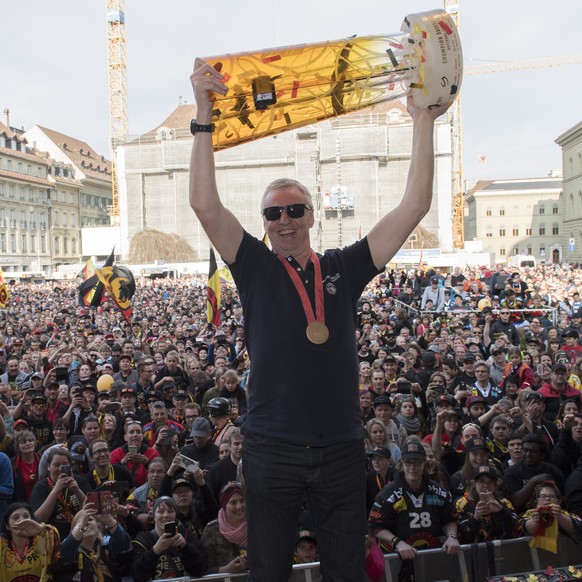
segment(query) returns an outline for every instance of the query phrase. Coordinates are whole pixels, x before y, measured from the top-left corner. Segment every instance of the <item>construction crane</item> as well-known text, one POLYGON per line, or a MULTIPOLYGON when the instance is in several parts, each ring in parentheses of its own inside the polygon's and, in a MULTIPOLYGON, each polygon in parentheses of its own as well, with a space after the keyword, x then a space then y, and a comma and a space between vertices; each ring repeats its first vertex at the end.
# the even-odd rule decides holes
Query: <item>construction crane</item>
MULTIPOLYGON (((453 247, 457 249, 463 248, 464 244, 464 197, 462 181, 462 135, 461 112, 461 95, 460 93, 450 109, 451 119, 452 141, 452 166, 451 170, 452 204, 453 247)), ((444 0, 445 9, 453 20, 458 31, 459 29, 458 0, 444 0)))
POLYGON ((109 99, 111 160, 112 176, 112 201, 110 216, 112 226, 119 226, 119 214, 120 216, 118 181, 116 163, 116 157, 117 147, 128 140, 128 109, 127 86, 126 51, 125 21, 124 10, 124 0, 106 0, 107 47, 108 59, 108 77, 109 99))

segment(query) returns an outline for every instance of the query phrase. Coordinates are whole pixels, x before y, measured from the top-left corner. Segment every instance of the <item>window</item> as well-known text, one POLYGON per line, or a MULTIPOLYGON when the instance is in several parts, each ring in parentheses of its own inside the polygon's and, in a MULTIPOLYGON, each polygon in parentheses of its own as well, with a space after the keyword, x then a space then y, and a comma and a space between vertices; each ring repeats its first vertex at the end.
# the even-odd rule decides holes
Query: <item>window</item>
POLYGON ((486 216, 492 216, 492 211, 489 207, 486 211, 486 216))
POLYGON ((7 252, 6 240, 6 236, 5 233, 0 233, 0 252, 5 253, 7 252))
POLYGON ((556 223, 554 223, 552 227, 552 234, 555 235, 559 235, 559 225, 556 223))
POLYGON ((36 251, 36 237, 35 235, 31 235, 30 238, 30 251, 31 253, 35 253, 36 251))
POLYGON ((46 239, 45 235, 41 235, 40 239, 41 247, 41 253, 45 253, 47 252, 46 245, 46 239))
POLYGON ((514 247, 513 250, 513 255, 516 256, 519 254, 519 249, 518 247, 514 247))
POLYGON ((539 236, 544 236, 545 234, 545 224, 541 223, 539 227, 539 236))
POLYGON ((32 174, 32 167, 29 163, 27 166, 27 174, 30 175, 32 174))
POLYGON ((505 256, 506 253, 505 248, 500 248, 499 253, 500 256, 505 256))
POLYGON ((2 183, 0 183, 0 197, 4 197, 4 184, 2 183))
POLYGON ((74 237, 71 241, 71 252, 73 255, 77 253, 77 242, 75 238, 74 237))
POLYGON ((539 209, 539 213, 540 215, 544 215, 545 213, 545 206, 542 204, 540 204, 539 209))
POLYGON ((503 236, 502 237, 506 235, 506 231, 504 227, 501 227, 499 231, 499 236, 503 236))
POLYGON ((13 185, 9 185, 9 198, 14 199, 15 196, 14 191, 14 187, 13 185))
POLYGON ((69 238, 65 237, 63 239, 63 254, 68 254, 68 239, 69 238))
POLYGON ((60 250, 59 237, 54 237, 54 245, 53 243, 54 250, 54 254, 56 255, 60 254, 60 250))
POLYGON ((19 162, 18 165, 18 173, 23 173, 23 164, 19 162))
POLYGON ((21 202, 25 200, 25 189, 24 187, 20 187, 19 192, 21 202))
POLYGON ((559 213, 559 209, 557 204, 554 204, 552 208, 552 213, 555 215, 559 213))
POLYGON ((491 238, 493 237, 493 233, 491 232, 487 232, 486 235, 487 238, 491 238))
POLYGON ((67 200, 66 192, 62 191, 61 194, 61 202, 66 204, 67 200))
POLYGON ((532 247, 529 243, 526 247, 526 254, 531 255, 532 253, 532 247))
POLYGON ((500 208, 499 213, 500 216, 504 216, 505 214, 505 210, 504 208, 500 208))
POLYGON ((29 188, 29 193, 28 200, 31 202, 33 202, 35 197, 34 196, 34 190, 31 188, 29 188))
POLYGON ((62 226, 67 227, 67 220, 68 216, 66 212, 63 211, 62 218, 62 226))
POLYGON ((10 240, 11 252, 13 253, 17 253, 16 235, 15 234, 11 234, 10 236, 10 240))
POLYGON ((59 226, 59 213, 56 209, 54 212, 53 210, 53 225, 55 226, 59 226))
POLYGON ((512 231, 512 235, 515 236, 519 236, 519 228, 513 228, 512 231))
POLYGON ((27 237, 24 233, 22 236, 21 234, 21 252, 23 253, 27 253, 27 237))
POLYGON ((76 215, 73 213, 71 213, 70 219, 70 223, 71 227, 76 227, 76 215))
POLYGON ((532 228, 530 227, 531 228, 526 228, 525 231, 526 236, 532 236, 532 228))
POLYGON ((75 204, 75 194, 70 192, 69 199, 70 204, 75 204))

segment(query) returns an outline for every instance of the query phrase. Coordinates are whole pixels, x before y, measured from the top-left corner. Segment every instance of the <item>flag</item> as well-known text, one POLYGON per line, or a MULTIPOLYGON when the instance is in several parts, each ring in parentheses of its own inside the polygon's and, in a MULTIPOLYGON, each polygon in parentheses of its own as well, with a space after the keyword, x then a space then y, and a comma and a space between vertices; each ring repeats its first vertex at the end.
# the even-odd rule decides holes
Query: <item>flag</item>
POLYGON ((221 302, 220 283, 220 278, 213 248, 211 246, 210 251, 210 255, 209 274, 207 288, 207 323, 211 323, 216 326, 220 325, 220 306, 221 302))
MULTIPOLYGON (((79 294, 79 304, 83 306, 92 307, 97 307, 107 299, 104 296, 104 286, 97 276, 95 266, 90 258, 81 273, 81 276, 90 275, 78 288, 79 294)), ((102 268, 112 267, 114 260, 114 248, 102 268)))
POLYGON ((262 237, 262 242, 268 247, 270 248, 270 244, 268 234, 269 233, 265 232, 263 238, 262 237))
POLYGON ((423 260, 422 262, 423 256, 423 247, 424 243, 425 242, 421 241, 420 255, 419 260, 419 267, 418 265, 419 276, 422 276, 423 274, 423 260))
POLYGON ((103 289, 119 308, 127 322, 131 323, 132 308, 131 301, 136 289, 135 281, 132 273, 126 266, 120 265, 105 266, 100 269, 96 269, 96 275, 103 289))
POLYGON ((91 258, 89 258, 82 270, 77 275, 77 277, 83 278, 83 282, 87 280, 95 274, 95 267, 93 262, 91 258))
POLYGON ((10 296, 6 283, 4 279, 2 270, 0 268, 0 308, 4 309, 9 300, 10 296))
POLYGON ((230 269, 226 265, 219 269, 219 274, 221 279, 228 283, 234 283, 234 281, 230 269))

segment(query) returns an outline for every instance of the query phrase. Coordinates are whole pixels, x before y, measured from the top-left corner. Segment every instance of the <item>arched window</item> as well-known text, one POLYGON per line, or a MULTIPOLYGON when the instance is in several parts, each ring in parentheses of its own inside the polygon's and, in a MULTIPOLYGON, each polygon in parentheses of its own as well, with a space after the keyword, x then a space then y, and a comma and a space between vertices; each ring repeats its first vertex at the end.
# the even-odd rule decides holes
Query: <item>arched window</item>
POLYGON ((545 224, 543 223, 542 222, 539 226, 539 236, 544 236, 546 233, 545 224))

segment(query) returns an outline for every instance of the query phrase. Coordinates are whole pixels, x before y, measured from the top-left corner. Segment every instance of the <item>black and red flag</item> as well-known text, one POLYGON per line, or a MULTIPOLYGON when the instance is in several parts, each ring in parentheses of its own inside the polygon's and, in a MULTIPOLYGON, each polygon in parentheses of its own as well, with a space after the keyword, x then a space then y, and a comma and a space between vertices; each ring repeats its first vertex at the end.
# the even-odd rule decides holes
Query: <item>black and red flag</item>
POLYGON ((209 273, 207 288, 207 323, 211 323, 216 326, 220 325, 220 312, 221 300, 220 277, 213 248, 211 246, 210 250, 209 273))

